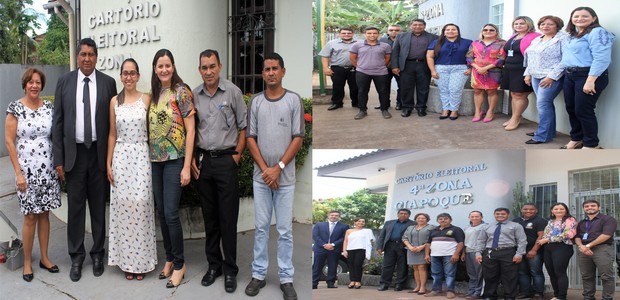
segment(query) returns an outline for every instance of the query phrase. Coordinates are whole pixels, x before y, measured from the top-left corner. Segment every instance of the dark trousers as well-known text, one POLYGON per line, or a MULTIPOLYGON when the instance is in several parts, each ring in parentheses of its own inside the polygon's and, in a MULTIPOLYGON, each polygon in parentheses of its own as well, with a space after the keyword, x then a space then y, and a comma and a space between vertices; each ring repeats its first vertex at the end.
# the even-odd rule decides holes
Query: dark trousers
POLYGON ((76 151, 76 158, 74 166, 71 171, 66 173, 66 181, 68 208, 67 237, 68 239, 68 251, 72 262, 77 263, 82 263, 85 258, 85 250, 84 243, 86 203, 88 203, 91 221, 91 228, 94 242, 90 252, 91 257, 103 258, 104 254, 105 233, 107 229, 105 225, 105 203, 109 190, 109 184, 105 172, 100 169, 98 163, 97 148, 97 144, 94 142, 88 150, 83 144, 77 144, 76 151))
POLYGON ((348 261, 347 259, 349 269, 350 281, 361 282, 362 277, 363 273, 363 264, 365 259, 365 255, 366 249, 355 249, 353 250, 347 250, 348 256, 348 261))
POLYGON ((518 265, 512 261, 517 249, 509 248, 508 249, 496 250, 491 250, 487 249, 483 251, 482 273, 485 282, 483 296, 490 299, 498 299, 497 290, 500 280, 504 288, 504 298, 515 298, 517 294, 518 272, 518 265))
POLYGON ((406 259, 406 251, 401 241, 396 242, 388 241, 385 246, 385 249, 383 249, 384 259, 382 268, 382 272, 380 282, 381 284, 390 285, 392 281, 392 274, 396 268, 396 279, 395 284, 403 284, 405 283, 408 271, 406 259))
POLYGON ((402 95, 402 108, 407 109, 426 110, 427 106, 426 105, 430 89, 430 84, 431 76, 430 71, 426 62, 406 61, 405 69, 400 71, 400 83, 402 95), (414 106, 414 90, 416 97, 414 106))
POLYGON ((602 92, 608 84, 609 80, 608 75, 608 70, 602 73, 595 82, 595 87, 596 93, 592 95, 587 94, 583 92, 583 87, 588 76, 588 71, 579 71, 565 74, 564 84, 563 88, 567 113, 568 113, 571 126, 570 136, 572 141, 583 141, 584 146, 589 147, 595 147, 599 145, 598 132, 598 125, 595 113, 596 103, 602 92))
POLYGON ((567 270, 569 262, 574 252, 572 245, 568 245, 562 242, 548 243, 544 248, 544 258, 545 266, 549 275, 554 292, 555 297, 561 300, 567 299, 567 290, 569 286, 569 280, 567 274, 567 270))
POLYGON ((237 238, 237 224, 239 208, 239 185, 238 177, 239 167, 231 155, 224 155, 216 157, 205 156, 202 161, 200 176, 198 182, 198 193, 201 201, 206 237, 205 251, 210 270, 222 271, 226 275, 237 275, 238 269, 236 262, 237 238))
POLYGON ((338 105, 343 105, 343 101, 345 94, 345 84, 348 83, 349 87, 349 93, 351 101, 353 107, 358 107, 358 86, 356 82, 356 74, 355 69, 351 68, 345 68, 338 66, 331 66, 331 70, 333 71, 332 80, 333 85, 332 98, 332 103, 338 105))
POLYGON ((329 284, 335 283, 336 279, 336 274, 337 270, 338 262, 341 252, 338 248, 333 250, 325 250, 318 252, 318 251, 314 253, 313 269, 313 273, 312 282, 313 286, 317 286, 319 282, 321 272, 324 265, 327 260, 327 266, 328 266, 326 282, 329 284))
POLYGON ((370 88, 371 80, 374 84, 377 92, 378 93, 381 110, 386 110, 389 108, 390 104, 389 96, 390 90, 388 75, 370 75, 357 71, 356 74, 356 79, 358 86, 359 90, 358 99, 358 106, 360 110, 365 111, 367 110, 368 96, 370 88))
POLYGON ((184 162, 184 157, 178 159, 162 162, 152 162, 152 182, 154 198, 155 203, 162 233, 167 262, 173 262, 175 270, 180 270, 184 263, 183 232, 179 216, 179 206, 181 195, 180 175, 184 162))
POLYGON ((388 91, 391 92, 391 82, 392 78, 395 78, 397 85, 397 90, 396 105, 398 106, 402 106, 401 98, 400 83, 400 76, 393 73, 391 68, 388 68, 388 84, 389 88, 388 91))

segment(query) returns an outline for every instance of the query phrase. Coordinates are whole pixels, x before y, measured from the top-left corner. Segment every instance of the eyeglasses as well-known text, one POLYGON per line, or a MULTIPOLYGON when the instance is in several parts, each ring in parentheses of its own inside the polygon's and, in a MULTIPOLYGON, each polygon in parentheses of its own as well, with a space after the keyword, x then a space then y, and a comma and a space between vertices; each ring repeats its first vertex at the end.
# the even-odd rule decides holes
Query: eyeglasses
POLYGON ((131 72, 122 72, 121 75, 123 77, 134 77, 139 74, 138 73, 134 71, 129 71, 131 72))
POLYGON ((484 29, 481 31, 486 32, 494 32, 497 30, 493 29, 484 29))
POLYGON ((388 29, 388 31, 401 31, 398 29, 388 29))

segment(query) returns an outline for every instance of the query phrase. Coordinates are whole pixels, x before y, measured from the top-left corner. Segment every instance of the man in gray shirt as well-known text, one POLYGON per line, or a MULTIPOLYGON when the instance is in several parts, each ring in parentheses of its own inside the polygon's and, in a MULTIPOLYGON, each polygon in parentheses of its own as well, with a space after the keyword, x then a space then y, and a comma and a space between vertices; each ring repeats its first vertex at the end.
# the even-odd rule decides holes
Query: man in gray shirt
POLYGON ((305 133, 303 104, 300 96, 296 93, 287 90, 282 87, 282 80, 286 71, 282 57, 276 53, 269 53, 265 55, 262 74, 267 90, 253 96, 249 106, 247 140, 247 145, 254 162, 253 189, 254 194, 255 224, 254 259, 252 263, 252 279, 246 288, 245 293, 250 296, 255 296, 266 283, 265 279, 268 265, 268 253, 269 231, 273 211, 275 211, 276 226, 279 234, 277 250, 280 285, 285 300, 296 300, 297 296, 293 286, 294 267, 292 263, 293 246, 292 219, 295 185, 295 155, 301 148, 305 133))
MULTIPOLYGON (((397 35, 401 32, 402 28, 399 24, 389 25, 387 34, 380 38, 379 41, 386 43, 393 47, 394 42, 396 39, 397 35)), ((393 77, 396 81, 397 85, 397 92, 396 103, 395 110, 401 110, 402 108, 400 88, 400 76, 396 75, 392 70, 391 66, 388 66, 388 80, 390 89, 391 91, 391 81, 393 77)), ((375 106, 375 109, 380 109, 380 106, 375 106)))
POLYGON ((518 266, 526 252, 527 240, 523 227, 518 223, 509 221, 510 212, 508 208, 498 208, 493 212, 496 222, 492 222, 487 226, 485 230, 481 231, 478 237, 476 256, 477 263, 482 263, 482 271, 485 282, 483 295, 487 299, 497 299, 497 288, 501 280, 504 289, 504 295, 505 299, 515 299, 517 294, 518 272, 518 266))
POLYGON ((339 30, 340 38, 328 42, 319 53, 323 67, 324 75, 331 76, 333 85, 332 98, 332 105, 327 109, 331 111, 343 107, 343 101, 345 94, 344 88, 347 82, 349 86, 349 95, 351 99, 351 103, 353 107, 358 107, 358 88, 355 76, 355 69, 352 64, 349 57, 349 51, 352 45, 356 42, 353 38, 353 29, 344 27, 339 30))
POLYGON ((197 124, 196 139, 196 159, 192 164, 193 175, 198 181, 198 192, 202 207, 206 237, 205 251, 208 262, 208 270, 200 283, 205 286, 210 286, 219 275, 225 274, 224 286, 228 293, 236 291, 238 267, 236 263, 237 240, 236 240, 239 203, 238 177, 240 156, 245 147, 245 136, 247 109, 241 90, 227 79, 220 77, 221 66, 218 51, 209 49, 202 52, 199 57, 199 71, 204 82, 192 90, 195 103, 197 124))

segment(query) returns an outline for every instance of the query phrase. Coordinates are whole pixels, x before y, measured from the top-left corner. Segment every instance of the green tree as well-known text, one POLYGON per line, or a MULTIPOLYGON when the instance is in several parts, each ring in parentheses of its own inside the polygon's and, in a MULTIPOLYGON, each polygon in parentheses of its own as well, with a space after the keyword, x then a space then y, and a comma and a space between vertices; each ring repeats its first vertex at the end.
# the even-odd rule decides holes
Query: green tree
POLYGON ((531 192, 525 192, 525 188, 523 183, 520 181, 515 184, 515 188, 513 188, 513 197, 514 201, 512 215, 513 217, 521 215, 520 214, 521 208, 522 208, 524 204, 532 201, 533 196, 531 192))
POLYGON ((57 65, 69 65, 69 37, 68 28, 60 18, 55 15, 52 15, 48 22, 48 29, 45 34, 45 38, 38 49, 38 55, 42 64, 57 65))
POLYGON ((374 26, 384 32, 390 24, 398 24, 407 28, 410 21, 418 16, 418 10, 411 0, 406 0, 395 2, 372 0, 325 0, 325 23, 324 25, 326 32, 335 32, 341 27, 351 27, 357 32, 368 26, 374 26))
POLYGON ((27 49, 31 48, 33 44, 32 40, 27 33, 34 35, 34 29, 41 28, 38 21, 39 15, 31 9, 26 9, 25 4, 32 4, 32 0, 0 0, 0 63, 27 63, 25 54, 27 49))
POLYGON ((365 219, 367 228, 375 229, 380 227, 384 222, 387 196, 383 194, 374 194, 366 189, 361 189, 348 196, 331 199, 321 203, 315 202, 313 205, 313 223, 325 221, 327 215, 330 210, 337 210, 341 212, 341 221, 346 224, 353 225, 353 220, 357 217, 362 217, 365 219))

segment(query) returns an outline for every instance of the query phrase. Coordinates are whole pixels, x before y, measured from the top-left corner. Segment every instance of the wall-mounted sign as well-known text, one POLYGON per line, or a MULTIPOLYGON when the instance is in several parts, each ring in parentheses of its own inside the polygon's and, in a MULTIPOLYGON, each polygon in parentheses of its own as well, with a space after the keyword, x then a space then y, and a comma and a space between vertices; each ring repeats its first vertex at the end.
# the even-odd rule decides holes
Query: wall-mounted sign
MULTIPOLYGON (((159 17, 161 10, 161 6, 159 1, 146 1, 130 5, 93 14, 88 17, 88 26, 90 29, 103 28, 110 26, 118 27, 120 25, 123 29, 104 32, 90 37, 96 42, 99 49, 122 47, 128 45, 157 42, 162 39, 157 32, 157 27, 151 22, 147 25, 141 26, 144 22, 141 21, 159 17)), ((131 57, 131 54, 119 54, 110 56, 98 55, 97 69, 101 70, 118 69, 125 58, 131 57)))
POLYGON ((428 20, 444 15, 443 4, 444 3, 439 3, 434 5, 433 5, 429 8, 424 10, 419 13, 422 18, 426 20, 428 20))

